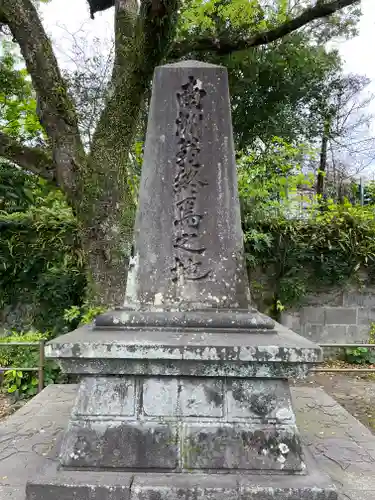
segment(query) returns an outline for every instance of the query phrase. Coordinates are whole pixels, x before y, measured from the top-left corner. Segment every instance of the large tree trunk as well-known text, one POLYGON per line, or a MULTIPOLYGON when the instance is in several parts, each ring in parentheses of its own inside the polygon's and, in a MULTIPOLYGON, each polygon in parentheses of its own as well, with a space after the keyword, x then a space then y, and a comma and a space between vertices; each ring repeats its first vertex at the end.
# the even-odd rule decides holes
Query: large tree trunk
POLYGON ((135 209, 133 197, 128 184, 128 174, 129 154, 134 143, 144 96, 151 83, 154 67, 163 60, 174 33, 174 14, 177 8, 177 3, 164 0, 143 3, 139 14, 137 0, 131 0, 126 2, 120 1, 116 7, 116 53, 109 97, 93 138, 91 150, 85 168, 80 170, 80 202, 77 207, 77 213, 82 226, 82 241, 88 256, 89 268, 89 296, 94 302, 113 306, 122 305, 125 294, 128 261, 132 245, 132 234, 135 209), (150 9, 155 12, 150 16, 150 9))

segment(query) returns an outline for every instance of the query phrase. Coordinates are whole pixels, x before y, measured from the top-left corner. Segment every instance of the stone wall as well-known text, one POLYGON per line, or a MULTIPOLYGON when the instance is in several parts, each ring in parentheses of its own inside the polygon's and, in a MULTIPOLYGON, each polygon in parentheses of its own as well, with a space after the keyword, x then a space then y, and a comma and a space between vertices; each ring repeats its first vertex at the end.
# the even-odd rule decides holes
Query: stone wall
POLYGON ((310 340, 319 344, 328 343, 368 343, 371 323, 375 321, 375 290, 367 288, 363 291, 353 290, 347 291, 337 290, 321 293, 314 296, 307 297, 299 308, 287 310, 282 313, 281 323, 310 340))

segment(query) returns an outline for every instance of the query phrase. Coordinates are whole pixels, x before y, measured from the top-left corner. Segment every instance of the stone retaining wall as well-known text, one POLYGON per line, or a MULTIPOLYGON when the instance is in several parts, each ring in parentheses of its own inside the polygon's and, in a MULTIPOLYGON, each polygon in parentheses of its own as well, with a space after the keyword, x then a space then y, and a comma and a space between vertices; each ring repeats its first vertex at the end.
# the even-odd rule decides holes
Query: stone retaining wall
POLYGON ((371 323, 375 321, 375 290, 367 290, 363 292, 354 291, 347 292, 336 291, 329 293, 324 293, 311 297, 306 298, 306 304, 297 309, 284 311, 282 314, 281 323, 310 340, 317 343, 368 343, 371 323))

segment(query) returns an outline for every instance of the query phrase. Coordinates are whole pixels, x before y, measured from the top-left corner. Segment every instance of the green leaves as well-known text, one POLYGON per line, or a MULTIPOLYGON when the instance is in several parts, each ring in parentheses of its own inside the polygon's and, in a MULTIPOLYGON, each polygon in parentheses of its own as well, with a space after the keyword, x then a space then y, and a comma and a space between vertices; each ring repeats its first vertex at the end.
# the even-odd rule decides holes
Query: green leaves
POLYGON ((11 136, 24 141, 36 140, 37 139, 41 140, 43 136, 43 132, 36 113, 36 105, 35 94, 29 77, 25 69, 21 68, 22 61, 17 52, 16 46, 11 42, 6 40, 2 42, 0 62, 0 110, 1 130, 11 136))
POLYGON ((81 304, 86 284, 85 273, 85 260, 78 233, 78 224, 60 191, 50 189, 46 182, 6 164, 0 164, 0 304, 5 316, 14 317, 9 324, 21 330, 32 326, 41 330, 54 328, 56 332, 66 325, 63 315, 64 310, 75 304, 81 304), (23 313, 14 315, 13 311, 20 307, 22 303, 23 313))
POLYGON ((264 296, 265 289, 269 295, 270 313, 277 316, 283 307, 292 305, 301 301, 305 295, 323 288, 336 287, 360 278, 361 271, 366 268, 370 280, 375 281, 375 204, 364 207, 347 202, 339 204, 328 198, 324 205, 318 202, 311 189, 313 179, 303 174, 301 166, 313 152, 303 145, 293 145, 276 137, 269 145, 264 144, 238 158, 239 191, 241 202, 246 254, 250 275, 259 278, 259 273, 265 276, 266 284, 260 293, 264 296), (305 209, 301 212, 300 205, 305 205, 305 209))
POLYGON ((363 365, 364 364, 375 364, 375 349, 367 348, 368 347, 363 347, 357 346, 359 347, 345 349, 345 357, 346 361, 350 363, 363 365))
MULTIPOLYGON (((21 369, 17 370, 7 370, 4 374, 3 388, 7 393, 12 394, 17 398, 27 398, 36 394, 38 385, 37 370, 33 371, 23 371, 22 368, 37 368, 39 364, 39 341, 47 336, 37 332, 25 332, 21 334, 13 332, 6 337, 1 339, 0 346, 0 366, 10 366, 21 369), (38 344, 34 346, 12 345, 12 342, 35 342, 38 344)), ((45 365, 45 386, 60 379, 60 371, 54 363, 48 362, 45 365)))

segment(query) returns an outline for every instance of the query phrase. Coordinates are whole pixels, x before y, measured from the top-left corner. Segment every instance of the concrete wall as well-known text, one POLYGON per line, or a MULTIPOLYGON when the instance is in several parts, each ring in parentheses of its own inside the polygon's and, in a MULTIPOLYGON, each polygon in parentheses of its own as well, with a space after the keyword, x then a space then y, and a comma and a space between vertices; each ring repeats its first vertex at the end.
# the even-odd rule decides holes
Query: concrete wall
POLYGON ((338 290, 327 293, 322 293, 306 298, 303 305, 297 309, 284 311, 282 314, 281 323, 307 338, 317 343, 368 343, 371 323, 375 321, 375 290, 366 289, 366 291, 342 291, 338 290))

